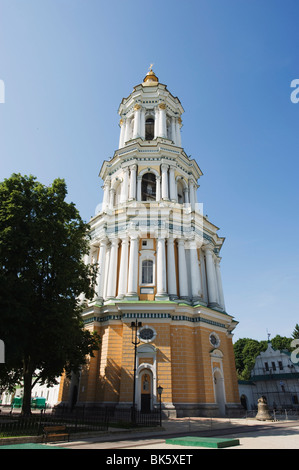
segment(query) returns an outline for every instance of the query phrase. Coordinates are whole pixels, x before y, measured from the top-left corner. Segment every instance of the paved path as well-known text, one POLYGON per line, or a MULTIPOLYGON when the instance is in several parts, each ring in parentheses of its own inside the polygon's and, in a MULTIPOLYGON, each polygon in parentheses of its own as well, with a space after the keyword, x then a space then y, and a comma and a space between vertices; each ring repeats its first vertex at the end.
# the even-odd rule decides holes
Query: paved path
POLYGON ((254 420, 239 420, 223 421, 219 420, 211 425, 209 425, 208 420, 197 421, 193 419, 191 420, 173 420, 172 422, 164 423, 164 430, 149 432, 128 432, 116 433, 100 437, 93 437, 67 443, 61 443, 61 447, 73 449, 101 449, 110 450, 125 449, 130 450, 147 449, 152 450, 171 449, 169 450, 179 449, 182 451, 189 449, 198 450, 203 450, 206 448, 191 446, 183 446, 166 444, 165 440, 170 437, 185 436, 223 437, 239 439, 241 445, 228 448, 233 450, 252 449, 299 449, 299 420, 292 420, 284 422, 262 422, 254 420))

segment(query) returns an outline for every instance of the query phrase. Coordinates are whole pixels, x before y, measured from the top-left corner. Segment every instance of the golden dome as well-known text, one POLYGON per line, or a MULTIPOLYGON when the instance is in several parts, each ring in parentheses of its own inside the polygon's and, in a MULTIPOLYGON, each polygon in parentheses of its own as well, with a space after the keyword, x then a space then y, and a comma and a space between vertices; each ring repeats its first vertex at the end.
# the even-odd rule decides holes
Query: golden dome
POLYGON ((151 64, 149 72, 148 72, 143 81, 146 85, 153 85, 158 84, 159 81, 157 76, 155 74, 152 69, 152 64, 151 64))

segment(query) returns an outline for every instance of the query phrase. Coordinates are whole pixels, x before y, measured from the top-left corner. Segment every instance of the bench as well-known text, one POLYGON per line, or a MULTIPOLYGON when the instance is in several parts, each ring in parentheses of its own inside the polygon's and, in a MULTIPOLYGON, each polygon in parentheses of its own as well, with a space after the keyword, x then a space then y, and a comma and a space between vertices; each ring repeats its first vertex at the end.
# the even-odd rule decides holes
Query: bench
POLYGON ((69 442, 69 434, 67 431, 66 426, 62 425, 58 425, 56 426, 48 426, 44 427, 44 439, 45 441, 54 440, 61 440, 61 438, 62 438, 66 439, 67 437, 69 442))

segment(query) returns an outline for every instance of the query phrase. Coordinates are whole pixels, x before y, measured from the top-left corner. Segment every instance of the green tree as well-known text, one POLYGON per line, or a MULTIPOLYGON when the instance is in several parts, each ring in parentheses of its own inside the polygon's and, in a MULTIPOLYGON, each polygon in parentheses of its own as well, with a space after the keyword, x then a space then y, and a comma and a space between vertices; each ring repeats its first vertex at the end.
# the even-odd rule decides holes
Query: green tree
POLYGON ((261 353, 259 352, 266 350, 267 346, 267 342, 265 341, 260 342, 256 340, 248 338, 240 338, 234 345, 234 349, 236 361, 237 375, 240 380, 249 380, 250 378, 251 371, 254 366, 256 357, 261 353))
POLYGON ((286 350, 290 351, 291 349, 290 342, 291 344, 291 338, 285 337, 279 336, 281 335, 276 335, 271 341, 271 342, 273 349, 278 350, 286 350))
POLYGON ((292 334, 292 338, 295 339, 299 339, 299 326, 298 322, 295 326, 294 330, 292 334))
POLYGON ((84 363, 87 355, 93 355, 93 351, 98 349, 98 337, 85 330, 82 320, 79 296, 83 293, 88 300, 93 297, 97 266, 85 265, 82 257, 88 253, 88 225, 83 222, 74 204, 66 202, 67 188, 64 180, 56 178, 48 188, 38 182, 34 176, 14 175, 0 183, 0 310, 1 314, 0 337, 5 342, 5 366, 0 365, 0 379, 2 383, 22 380, 24 389, 22 414, 31 413, 31 393, 33 375, 38 371, 37 379, 54 384, 64 370, 68 373, 75 371, 84 363))

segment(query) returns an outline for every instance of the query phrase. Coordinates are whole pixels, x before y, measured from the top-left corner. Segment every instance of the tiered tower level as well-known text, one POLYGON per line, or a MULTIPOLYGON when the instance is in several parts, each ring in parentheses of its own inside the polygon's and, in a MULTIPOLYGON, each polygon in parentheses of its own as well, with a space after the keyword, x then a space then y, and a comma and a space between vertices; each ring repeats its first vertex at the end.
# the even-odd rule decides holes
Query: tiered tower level
POLYGON ((218 228, 203 216, 202 205, 197 202, 198 181, 202 173, 196 161, 187 156, 181 144, 181 133, 183 108, 178 98, 173 96, 151 69, 145 78, 119 106, 120 124, 119 146, 112 158, 103 162, 99 177, 103 180, 103 199, 90 223, 91 247, 88 262, 99 263, 95 300, 85 305, 83 317, 87 328, 97 331, 102 338, 101 349, 77 378, 68 384, 64 381, 61 391, 61 400, 65 402, 75 400, 91 405, 132 406, 134 379, 134 346, 132 342, 132 322, 139 321, 135 390, 137 408, 145 411, 157 407, 157 385, 163 386, 162 402, 164 411, 178 415, 223 415, 239 406, 239 398, 232 342, 232 332, 237 323, 225 310, 220 269, 220 251, 225 239, 217 235, 218 228), (78 390, 78 395, 74 398, 74 390, 78 390))

